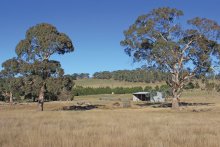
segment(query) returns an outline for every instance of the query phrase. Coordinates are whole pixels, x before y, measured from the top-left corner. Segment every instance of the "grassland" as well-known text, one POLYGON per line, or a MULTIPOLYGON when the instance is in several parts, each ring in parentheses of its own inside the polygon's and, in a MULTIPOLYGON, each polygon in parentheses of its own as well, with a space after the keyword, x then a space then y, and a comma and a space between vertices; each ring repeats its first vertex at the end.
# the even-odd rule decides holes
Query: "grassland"
POLYGON ((220 147, 220 95, 216 93, 208 93, 204 91, 188 91, 183 94, 182 102, 191 103, 196 104, 192 106, 182 106, 181 111, 175 111, 168 108, 155 108, 142 102, 143 105, 137 105, 140 103, 132 103, 131 108, 114 107, 112 104, 116 102, 122 103, 123 99, 131 98, 131 95, 107 95, 85 96, 76 97, 74 101, 66 102, 51 102, 45 103, 45 112, 40 112, 36 110, 36 103, 19 104, 11 106, 4 104, 0 104, 0 147, 50 147, 54 146, 61 147, 139 147, 212 147, 220 147), (59 110, 64 106, 73 105, 79 102, 87 102, 96 105, 102 105, 106 106, 86 111, 67 111, 59 110))
POLYGON ((163 82, 149 83, 135 82, 131 83, 133 82, 119 81, 111 79, 110 80, 98 79, 79 79, 74 81, 76 85, 86 87, 107 87, 107 86, 111 88, 120 87, 131 87, 142 86, 140 87, 150 86, 155 87, 157 85, 166 84, 163 82))

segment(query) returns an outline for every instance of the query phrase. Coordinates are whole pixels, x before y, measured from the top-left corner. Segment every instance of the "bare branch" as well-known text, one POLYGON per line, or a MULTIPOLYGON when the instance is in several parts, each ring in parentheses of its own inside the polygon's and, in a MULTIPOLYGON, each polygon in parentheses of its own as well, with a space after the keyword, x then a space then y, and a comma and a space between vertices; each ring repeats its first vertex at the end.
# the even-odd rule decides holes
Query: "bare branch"
POLYGON ((163 40, 167 42, 168 41, 160 32, 159 34, 163 39, 163 40))
POLYGON ((186 51, 189 47, 190 45, 193 41, 192 39, 191 41, 189 41, 183 49, 181 55, 181 57, 178 63, 179 67, 183 68, 181 67, 183 66, 182 63, 184 60, 184 55, 186 51))
POLYGON ((184 54, 187 49, 188 49, 190 44, 194 41, 192 40, 188 42, 183 49, 181 54, 184 54))

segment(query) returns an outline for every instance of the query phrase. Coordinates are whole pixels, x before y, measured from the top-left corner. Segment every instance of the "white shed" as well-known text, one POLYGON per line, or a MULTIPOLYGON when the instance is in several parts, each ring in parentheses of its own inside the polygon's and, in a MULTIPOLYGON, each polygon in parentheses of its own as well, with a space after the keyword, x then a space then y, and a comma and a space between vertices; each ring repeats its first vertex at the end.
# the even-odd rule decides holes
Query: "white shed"
POLYGON ((163 102, 165 101, 165 97, 164 99, 162 92, 157 92, 154 94, 150 92, 136 92, 138 93, 133 93, 133 101, 143 101, 158 102, 163 102))

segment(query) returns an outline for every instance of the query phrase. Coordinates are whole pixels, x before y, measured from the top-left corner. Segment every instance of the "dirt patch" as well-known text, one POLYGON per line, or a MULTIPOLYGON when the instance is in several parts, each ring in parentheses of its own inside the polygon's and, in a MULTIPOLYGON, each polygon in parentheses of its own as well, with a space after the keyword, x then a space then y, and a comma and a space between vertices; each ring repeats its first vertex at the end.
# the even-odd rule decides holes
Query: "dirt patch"
POLYGON ((98 108, 101 108, 105 106, 103 105, 73 105, 71 106, 65 106, 61 109, 63 110, 70 111, 72 110, 73 111, 83 111, 90 110, 98 108))
MULTIPOLYGON (((154 108, 170 108, 172 107, 172 103, 145 103, 141 104, 135 104, 141 107, 148 107, 150 106, 154 108)), ((179 105, 181 107, 196 106, 210 106, 215 104, 213 103, 196 103, 184 102, 180 102, 179 105)))

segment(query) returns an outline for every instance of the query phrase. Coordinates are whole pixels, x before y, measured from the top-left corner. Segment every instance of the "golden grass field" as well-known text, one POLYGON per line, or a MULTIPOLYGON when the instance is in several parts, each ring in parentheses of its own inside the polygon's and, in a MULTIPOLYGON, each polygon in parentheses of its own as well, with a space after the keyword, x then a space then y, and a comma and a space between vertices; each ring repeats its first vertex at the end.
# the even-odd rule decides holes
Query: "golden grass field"
POLYGON ((152 106, 143 105, 142 107, 137 105, 137 103, 132 103, 131 108, 113 107, 112 104, 116 102, 122 103, 117 99, 131 98, 131 95, 105 95, 87 96, 75 97, 75 101, 65 102, 49 102, 45 103, 45 111, 43 112, 37 111, 37 107, 36 103, 28 103, 12 105, 12 106, 2 103, 0 105, 0 146, 3 147, 220 147, 220 95, 213 92, 208 94, 207 92, 201 91, 189 91, 184 93, 181 101, 193 103, 199 105, 191 106, 182 106, 180 111, 172 110, 169 108, 153 108, 152 106), (84 111, 65 111, 61 110, 62 106, 72 105, 82 101, 94 104, 104 105, 105 107, 84 111), (108 98, 116 98, 116 100, 100 100, 101 97, 108 98))

